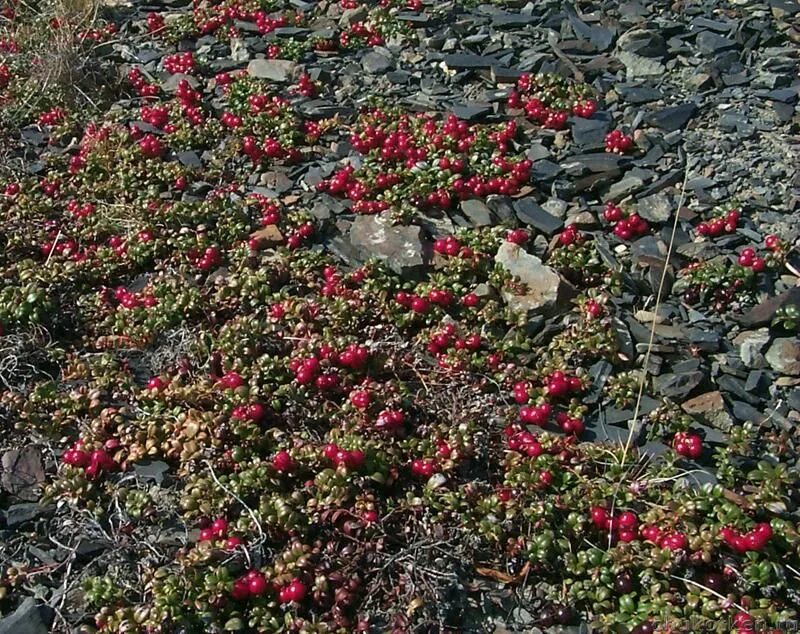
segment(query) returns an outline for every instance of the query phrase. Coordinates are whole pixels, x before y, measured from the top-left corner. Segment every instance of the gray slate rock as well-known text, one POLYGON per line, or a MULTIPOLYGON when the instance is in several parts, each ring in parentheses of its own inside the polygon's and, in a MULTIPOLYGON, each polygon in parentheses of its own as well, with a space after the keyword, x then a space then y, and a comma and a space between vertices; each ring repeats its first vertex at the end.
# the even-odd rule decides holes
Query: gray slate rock
POLYGON ((767 298, 744 314, 738 320, 744 327, 750 327, 766 325, 770 323, 778 310, 782 307, 792 305, 800 308, 800 287, 794 287, 776 296, 767 298))
POLYGON ((520 221, 535 228, 548 236, 552 236, 563 228, 563 221, 546 211, 530 197, 517 200, 514 204, 516 214, 520 221))
POLYGON ((512 275, 520 280, 527 287, 522 294, 515 294, 507 290, 503 290, 503 296, 510 309, 515 312, 526 314, 530 311, 544 311, 554 306, 557 302, 563 286, 562 280, 555 270, 543 264, 541 260, 536 256, 529 254, 519 246, 510 242, 504 242, 498 250, 494 261, 501 265, 512 275))
POLYGON ((366 54, 361 60, 362 66, 367 73, 374 74, 380 74, 386 72, 394 67, 394 62, 388 51, 374 50, 366 54))
POLYGON ((662 77, 666 69, 665 65, 657 60, 626 51, 620 51, 617 55, 618 60, 626 67, 626 75, 628 79, 647 78, 662 77))
POLYGON ((624 158, 614 154, 605 152, 601 153, 595 153, 583 154, 569 157, 561 166, 571 175, 578 176, 587 171, 594 173, 603 173, 618 170, 625 160, 624 158))
POLYGON ((767 362, 762 352, 769 341, 770 337, 767 327, 754 331, 744 331, 738 335, 733 339, 733 343, 739 347, 739 356, 746 367, 755 369, 759 369, 767 367, 767 362))
POLYGON ((47 506, 33 502, 10 505, 5 512, 5 523, 8 528, 13 528, 34 520, 52 510, 52 506, 47 506))
POLYGON ((668 107, 653 113, 644 118, 651 125, 669 132, 683 129, 689 121, 697 112, 697 106, 692 102, 688 102, 680 105, 668 107))
POLYGON ((672 212, 672 202, 669 196, 663 193, 659 193, 642 198, 637 202, 636 209, 640 216, 651 222, 663 223, 670 219, 672 212))
POLYGON ((654 31, 646 29, 633 29, 623 34, 617 41, 617 46, 624 51, 648 58, 660 58, 665 56, 667 51, 665 40, 660 34, 654 31))
POLYGON ((454 104, 452 110, 457 118, 467 121, 472 121, 480 118, 492 112, 492 105, 488 103, 482 103, 472 102, 474 103, 458 104, 454 104))
POLYGON ((286 82, 292 80, 298 72, 298 65, 294 62, 290 60, 272 59, 255 59, 250 61, 247 67, 248 76, 280 82, 286 82))
POLYGON ((27 446, 20 449, 10 449, 3 454, 0 464, 0 484, 4 490, 22 499, 32 501, 38 499, 38 486, 45 481, 45 473, 41 453, 35 446, 27 446))
POLYGON ((725 37, 709 31, 703 31, 697 36, 696 43, 699 50, 704 54, 708 56, 712 56, 717 54, 737 47, 737 43, 729 38, 725 37))
POLYGON ((491 211, 483 201, 476 199, 469 199, 461 202, 460 207, 461 211, 470 221, 473 227, 478 227, 488 226, 492 224, 492 218, 491 211))
POLYGON ((684 398, 696 388, 704 380, 704 374, 701 370, 677 374, 673 373, 665 374, 653 378, 653 386, 656 392, 665 397, 679 400, 684 398))
POLYGON ((644 185, 644 181, 639 177, 632 174, 628 174, 622 179, 612 184, 608 191, 607 200, 615 201, 619 201, 641 189, 644 185))
POLYGON ((619 85, 614 88, 622 97, 627 102, 633 104, 641 104, 659 100, 663 98, 663 93, 655 88, 649 86, 631 85, 619 85))
POLYGON ((169 472, 169 465, 162 461, 145 461, 136 463, 133 468, 137 476, 144 480, 151 480, 158 484, 162 483, 166 474, 169 472))
POLYGON ((575 118, 571 128, 573 142, 581 148, 603 148, 605 137, 609 130, 610 125, 610 121, 596 118, 591 119, 575 118))
POLYGON ((800 339, 796 337, 778 338, 773 341, 768 350, 765 356, 766 360, 772 369, 782 374, 794 376, 800 376, 800 339))
POLYGON ((0 634, 48 634, 55 615, 53 608, 45 604, 39 603, 33 598, 29 597, 24 600, 14 612, 0 620, 0 634))
POLYGON ((358 22, 362 22, 367 16, 367 7, 363 5, 354 8, 345 10, 339 20, 339 25, 342 27, 348 27, 358 22))
POLYGON ((488 69, 494 66, 503 65, 497 58, 473 54, 466 54, 458 53, 445 55, 444 61, 448 68, 455 69, 488 69))
POLYGON ((431 246, 423 238, 422 229, 417 225, 394 226, 387 217, 375 215, 361 215, 356 217, 350 229, 349 239, 352 246, 366 258, 374 257, 383 260, 398 274, 412 276, 418 274, 431 260, 431 246))

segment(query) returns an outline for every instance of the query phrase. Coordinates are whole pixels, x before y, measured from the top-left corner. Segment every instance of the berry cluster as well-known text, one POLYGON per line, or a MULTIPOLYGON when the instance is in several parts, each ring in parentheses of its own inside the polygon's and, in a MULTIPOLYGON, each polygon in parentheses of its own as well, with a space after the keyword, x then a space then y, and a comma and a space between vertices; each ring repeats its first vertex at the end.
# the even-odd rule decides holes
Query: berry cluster
POLYGON ((238 405, 232 410, 231 415, 232 418, 239 420, 249 421, 253 423, 258 423, 262 421, 266 414, 266 409, 263 404, 256 402, 252 402, 244 405, 238 405))
POLYGON ((427 348, 428 352, 436 356, 446 353, 449 349, 462 350, 466 350, 474 352, 480 349, 482 344, 482 340, 480 334, 471 334, 464 337, 456 337, 456 327, 451 323, 446 325, 443 329, 432 335, 428 343, 427 348))
POLYGON ((568 246, 581 242, 583 238, 581 234, 575 225, 569 225, 558 235, 559 244, 563 246, 568 246))
POLYGON ((529 233, 523 229, 513 229, 508 232, 506 236, 507 241, 521 246, 527 243, 530 237, 529 233))
POLYGON ((433 250, 439 254, 451 257, 455 257, 470 258, 474 255, 474 251, 470 248, 462 245, 455 236, 446 236, 448 237, 436 239, 433 246, 433 250))
POLYGON ((433 305, 438 305, 445 308, 451 305, 455 299, 451 291, 434 289, 423 296, 416 294, 410 294, 404 291, 398 291, 395 295, 394 299, 397 304, 406 309, 418 314, 427 314, 433 305))
POLYGON ((437 472, 436 460, 419 458, 412 460, 410 468, 411 472, 414 476, 427 479, 437 472))
POLYGON ((702 455, 703 449, 702 440, 700 436, 691 432, 678 432, 673 439, 673 447, 676 453, 682 456, 696 460, 702 455))
POLYGON ((278 598, 280 603, 289 603, 302 601, 306 595, 307 589, 304 583, 298 579, 294 579, 288 584, 280 588, 278 592, 278 598))
POLYGON ((119 443, 112 439, 105 442, 104 448, 91 451, 87 451, 82 440, 77 441, 62 454, 62 463, 83 469, 86 476, 91 479, 96 478, 105 472, 114 472, 120 467, 108 452, 118 448, 119 443))
POLYGON ((141 97, 152 97, 158 95, 159 91, 159 87, 153 83, 148 83, 140 69, 134 67, 128 72, 127 79, 129 83, 133 86, 141 97))
POLYGON ((366 458, 364 452, 358 449, 348 450, 342 448, 334 443, 329 443, 324 446, 322 453, 324 457, 337 466, 342 466, 348 469, 357 470, 361 468, 365 462, 366 458))
POLYGON ((190 249, 187 254, 189 261, 200 270, 204 271, 208 271, 220 265, 222 261, 222 255, 220 249, 215 246, 209 246, 204 249, 190 249))
POLYGON ((633 146, 633 138, 630 136, 625 134, 620 130, 613 130, 606 135, 604 143, 606 152, 609 152, 619 154, 626 154, 633 146))
POLYGON ((43 113, 39 116, 37 121, 40 126, 56 126, 64 122, 66 118, 66 112, 62 109, 57 107, 43 113))
POLYGON ((725 234, 729 234, 735 232, 739 221, 741 217, 741 212, 739 208, 731 208, 707 221, 703 221, 697 225, 697 232, 702 236, 716 237, 725 234))
POLYGON ((550 398, 559 399, 565 396, 582 391, 584 387, 583 382, 578 376, 567 376, 563 371, 555 371, 547 377, 545 381, 545 392, 550 398))
POLYGON ((364 47, 370 47, 379 46, 384 43, 384 39, 378 30, 367 25, 363 22, 356 22, 351 25, 349 30, 343 30, 339 35, 339 44, 342 49, 348 50, 352 50, 364 47))
POLYGON ((318 190, 345 197, 353 201, 353 210, 359 213, 374 213, 388 208, 403 198, 418 207, 450 208, 454 201, 494 194, 515 194, 530 179, 531 160, 508 155, 509 148, 518 131, 514 120, 499 126, 470 125, 451 115, 442 123, 426 115, 390 117, 388 112, 376 110, 363 116, 350 142, 365 158, 364 165, 357 170, 349 164, 318 185, 318 190))
POLYGON ((146 25, 149 33, 153 34, 157 33, 165 28, 165 20, 162 14, 154 12, 148 12, 146 19, 146 25))
POLYGON ((597 110, 597 102, 593 99, 584 99, 576 102, 572 107, 572 113, 576 116, 583 118, 591 118, 597 110))
POLYGON ((779 253, 786 249, 787 245, 775 234, 768 234, 764 240, 766 248, 774 253, 779 253))
POLYGON ((231 597, 237 601, 244 601, 251 598, 255 598, 264 595, 270 589, 270 585, 263 574, 259 570, 252 569, 244 575, 234 581, 231 592, 231 597))
POLYGON ((139 307, 152 308, 158 305, 158 299, 150 292, 143 291, 136 293, 130 291, 124 287, 117 287, 114 291, 113 297, 119 304, 123 308, 131 310, 139 307))
POLYGON ((314 97, 318 92, 320 87, 318 83, 313 81, 307 73, 303 73, 300 77, 297 89, 300 94, 306 97, 314 97))
POLYGON ((626 216, 622 208, 614 203, 609 201, 605 206, 603 210, 603 218, 612 225, 614 235, 623 240, 628 240, 646 234, 650 228, 648 222, 636 213, 631 213, 626 216))
POLYGON ((190 74, 195 71, 197 64, 194 55, 190 50, 182 53, 177 53, 164 57, 162 63, 165 70, 172 74, 190 74))
POLYGON ((638 531, 639 521, 637 515, 631 511, 624 511, 617 515, 612 516, 604 506, 595 506, 590 509, 590 518, 595 527, 599 530, 607 533, 614 539, 624 542, 630 542, 634 540, 638 537, 638 531))
MULTIPOLYGON (((138 146, 144 156, 148 158, 158 158, 162 156, 166 149, 159 137, 152 133, 146 133, 138 141, 138 146)), ((138 130, 138 128, 134 128, 134 130, 138 130)))
POLYGON ((565 128, 570 113, 580 117, 592 117, 598 106, 594 100, 586 97, 587 88, 577 84, 568 84, 562 79, 553 75, 545 74, 534 75, 524 74, 517 81, 516 90, 509 94, 508 103, 509 107, 522 109, 527 117, 543 126, 558 130, 565 128))
POLYGON ((756 273, 765 271, 767 263, 765 259, 757 255, 755 249, 751 247, 745 247, 740 253, 737 259, 738 264, 743 267, 752 269, 756 273))
POLYGON ((200 531, 198 539, 201 542, 212 542, 220 540, 224 540, 224 547, 228 550, 233 550, 240 546, 243 542, 238 536, 232 535, 228 535, 229 527, 228 521, 223 517, 218 517, 208 524, 203 526, 200 531))
POLYGON ((751 530, 743 534, 728 526, 724 527, 720 530, 720 534, 727 545, 737 553, 744 553, 763 550, 766 546, 773 535, 773 530, 769 523, 764 522, 758 524, 751 530))

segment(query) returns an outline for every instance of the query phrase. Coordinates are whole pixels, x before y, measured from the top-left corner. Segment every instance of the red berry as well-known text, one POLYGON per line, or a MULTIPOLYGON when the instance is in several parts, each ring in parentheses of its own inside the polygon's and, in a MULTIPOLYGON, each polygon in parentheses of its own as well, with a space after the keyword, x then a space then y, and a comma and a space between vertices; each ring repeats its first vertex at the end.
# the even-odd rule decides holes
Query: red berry
POLYGON ((365 409, 369 406, 371 401, 371 397, 369 392, 362 390, 351 392, 349 397, 352 404, 356 407, 360 409, 365 409))
POLYGON ((605 508, 599 507, 594 507, 590 510, 592 521, 596 526, 600 528, 604 528, 608 521, 608 513, 605 508))
POLYGON ((626 511, 621 513, 619 517, 619 523, 621 528, 631 529, 636 527, 638 523, 638 519, 634 512, 626 511))
POLYGON ((288 585, 281 589, 279 596, 280 601, 284 603, 295 602, 301 601, 306 596, 306 586, 299 580, 294 580, 288 585))
POLYGON ((147 383, 147 389, 152 390, 158 390, 163 389, 166 385, 165 381, 159 377, 156 376, 149 379, 147 383))
POLYGON ((288 451, 282 450, 275 455, 272 462, 273 466, 279 473, 283 473, 291 471, 294 466, 294 462, 288 451))
POLYGON ((235 536, 231 536, 226 540, 225 545, 226 550, 233 550, 240 546, 243 542, 239 537, 235 536))
POLYGON ((259 596, 265 593, 268 588, 268 584, 264 576, 259 573, 250 577, 249 576, 247 583, 250 594, 254 596, 259 596))
POLYGON ((762 537, 759 533, 755 532, 750 532, 745 535, 745 541, 747 550, 752 551, 757 551, 762 549, 766 544, 767 540, 762 537))
POLYGON ((225 535, 228 529, 228 521, 224 518, 218 518, 213 521, 211 525, 211 529, 215 535, 221 537, 225 535))
POLYGON ((586 312, 589 317, 593 318, 597 318, 601 316, 603 311, 602 305, 594 299, 591 299, 586 302, 585 307, 586 312))
POLYGON ((673 439, 673 447, 678 454, 693 459, 698 459, 702 454, 702 439, 697 435, 690 432, 678 432, 673 439))
POLYGON ((430 305, 427 299, 420 297, 416 296, 412 298, 410 303, 410 307, 412 311, 420 314, 425 313, 429 310, 430 305))
POLYGON ((511 242, 515 244, 521 245, 525 244, 529 240, 529 236, 528 232, 522 229, 516 229, 508 232, 506 237, 507 241, 511 242))
POLYGON ((231 595, 234 600, 241 601, 249 598, 251 594, 248 580, 244 578, 239 578, 234 583, 231 591, 231 595))
POLYGON ((205 528, 200 531, 199 537, 199 541, 208 541, 212 540, 215 536, 214 531, 210 528, 205 528))
POLYGON ((466 307, 472 308, 478 306, 479 302, 479 298, 476 294, 472 293, 468 293, 462 297, 462 304, 466 307))
POLYGON ((659 545, 663 548, 671 550, 685 550, 688 545, 688 541, 685 535, 681 533, 669 533, 661 538, 659 545))
POLYGON ((635 530, 631 529, 626 529, 622 528, 618 531, 617 535, 620 541, 628 543, 635 540, 637 534, 635 530))
POLYGON ((231 389, 235 389, 243 385, 244 381, 240 375, 237 372, 231 371, 222 376, 220 381, 225 387, 231 389))
POLYGON ((770 524, 766 522, 760 523, 755 526, 754 530, 758 533, 765 537, 766 540, 770 539, 773 535, 773 530, 770 524))

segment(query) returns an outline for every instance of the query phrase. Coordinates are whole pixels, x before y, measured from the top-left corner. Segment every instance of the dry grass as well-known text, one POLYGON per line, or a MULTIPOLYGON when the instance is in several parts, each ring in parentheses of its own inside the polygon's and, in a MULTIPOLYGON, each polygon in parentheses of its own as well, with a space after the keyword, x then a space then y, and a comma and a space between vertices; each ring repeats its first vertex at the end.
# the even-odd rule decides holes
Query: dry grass
POLYGON ((49 334, 45 330, 40 328, 30 333, 19 333, 0 336, 0 387, 17 392, 23 391, 34 378, 51 377, 46 370, 51 364, 47 350, 52 344, 49 334))
POLYGON ((15 99, 0 117, 0 121, 10 127, 31 122, 31 118, 43 110, 57 105, 80 111, 97 110, 97 95, 110 86, 109 78, 96 54, 99 45, 83 36, 86 32, 100 25, 103 5, 99 0, 44 0, 37 3, 22 3, 19 10, 29 13, 33 18, 22 20, 8 34, 22 47, 20 76, 25 78, 15 90, 15 99), (58 28, 53 27, 54 20, 59 24, 58 28))
POLYGON ((45 13, 46 22, 53 18, 58 19, 64 26, 59 29, 52 29, 46 45, 39 51, 39 62, 31 76, 45 91, 49 88, 74 86, 78 87, 85 82, 86 63, 88 58, 81 33, 93 27, 98 21, 100 5, 96 0, 58 0, 48 4, 49 12, 45 13))

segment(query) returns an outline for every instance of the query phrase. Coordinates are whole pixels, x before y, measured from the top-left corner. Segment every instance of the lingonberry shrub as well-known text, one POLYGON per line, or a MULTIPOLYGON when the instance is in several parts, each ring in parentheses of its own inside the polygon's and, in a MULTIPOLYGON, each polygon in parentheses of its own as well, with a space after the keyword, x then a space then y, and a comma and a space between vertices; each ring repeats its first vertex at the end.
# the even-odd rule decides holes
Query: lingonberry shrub
POLYGON ((566 127, 570 114, 578 117, 587 118, 591 117, 597 109, 597 102, 591 97, 591 89, 583 84, 569 81, 557 75, 544 73, 532 75, 525 73, 517 81, 515 89, 508 97, 508 107, 516 109, 521 109, 527 118, 545 127, 560 130, 566 127))
MULTIPOLYGON (((523 76, 509 99, 506 122, 478 125, 446 116, 373 106, 352 122, 301 115, 313 94, 333 90, 302 75, 285 86, 199 63, 203 55, 172 46, 186 35, 206 34, 217 45, 233 44, 248 22, 265 37, 282 27, 310 25, 316 12, 227 1, 193 4, 182 18, 152 13, 140 25, 163 50, 161 69, 186 75, 168 89, 144 67, 126 70, 128 100, 90 124, 64 104, 46 104, 33 117, 49 137, 38 172, 10 177, 0 186, 4 233, 0 259, 0 343, 3 349, 26 336, 52 337, 39 372, 0 391, 0 413, 19 432, 30 433, 53 448, 44 491, 57 521, 114 537, 106 571, 73 562, 87 601, 75 612, 76 626, 99 631, 411 631, 483 622, 470 605, 489 606, 497 584, 520 588, 520 598, 537 595, 531 611, 537 627, 576 626, 587 620, 599 631, 710 629, 729 619, 742 631, 758 618, 772 626, 797 615, 796 440, 778 427, 747 425, 726 430, 725 442, 667 398, 641 416, 648 445, 606 438, 602 416, 633 410, 643 376, 620 336, 622 286, 631 291, 628 243, 650 231, 642 219, 611 204, 602 212, 617 238, 591 222, 569 225, 550 240, 514 220, 478 230, 431 226, 431 266, 415 277, 400 275, 386 263, 347 264, 326 251, 333 221, 308 204, 338 196, 354 213, 439 214, 468 199, 536 194, 524 148, 542 128, 563 129, 572 117, 593 117, 598 104, 585 87, 551 76, 523 76), (527 290, 494 260, 503 240, 540 256, 569 286, 571 300, 541 323, 510 310, 503 296, 527 290), (360 161, 342 161, 315 192, 276 196, 265 184, 276 166, 306 176, 305 160, 330 143, 349 141, 360 161), (438 608, 457 593, 465 618, 438 608), (702 486, 696 477, 700 468, 714 472, 702 486)), ((736 253, 681 269, 673 294, 693 308, 736 311, 755 302, 757 283, 773 281, 791 246, 772 234, 757 244, 737 243, 736 253)), ((391 35, 418 2, 382 2, 379 7, 343 0, 342 8, 365 6, 366 18, 315 39, 268 39, 265 55, 301 57, 376 45, 391 35)), ((3 609, 33 579, 61 572, 29 563, 0 568, 3 609)), ((22 67, 2 61, 0 90, 15 89, 22 67)), ((780 318, 787 329, 798 323, 788 306, 780 318)))
POLYGON ((317 189, 351 200, 353 212, 362 213, 376 213, 390 209, 398 210, 407 205, 423 209, 449 209, 460 201, 474 197, 483 198, 491 194, 515 194, 529 181, 531 161, 512 151, 518 128, 514 121, 495 126, 471 125, 450 115, 443 122, 424 115, 411 116, 383 109, 374 109, 362 114, 349 142, 365 158, 357 170, 351 165, 344 166, 330 178, 320 183, 317 189))
POLYGON ((691 263, 682 269, 675 287, 676 292, 681 292, 685 304, 706 306, 716 312, 724 312, 736 307, 746 306, 755 302, 754 288, 757 274, 764 270, 766 262, 763 258, 756 259, 755 251, 746 250, 743 258, 741 254, 735 263, 725 258, 717 258, 705 261, 691 263))
POLYGON ((706 220, 701 221, 696 228, 697 233, 702 236, 714 237, 735 232, 741 218, 742 213, 739 205, 730 205, 712 211, 711 217, 706 220))

